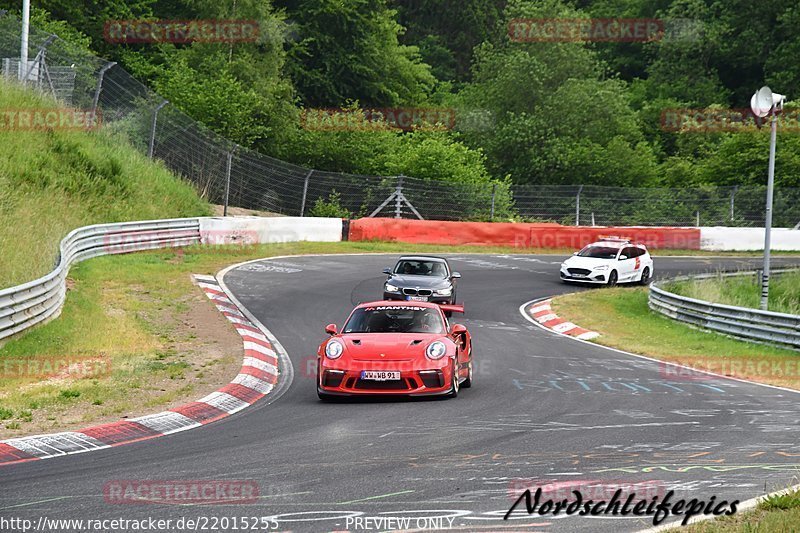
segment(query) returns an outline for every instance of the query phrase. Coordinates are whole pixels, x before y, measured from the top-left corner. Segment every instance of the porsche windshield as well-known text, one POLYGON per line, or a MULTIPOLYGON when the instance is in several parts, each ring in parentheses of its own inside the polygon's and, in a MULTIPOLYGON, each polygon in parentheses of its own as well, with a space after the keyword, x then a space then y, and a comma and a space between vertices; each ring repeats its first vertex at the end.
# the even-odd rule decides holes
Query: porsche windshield
POLYGON ((448 277, 447 268, 444 262, 439 261, 419 260, 402 260, 397 263, 394 272, 395 274, 408 275, 419 275, 441 277, 448 277))
POLYGON ((344 327, 343 333, 427 333, 441 334, 445 332, 445 325, 442 316, 436 309, 412 306, 376 306, 356 309, 344 327))
POLYGON ((580 251, 577 255, 580 257, 585 257, 603 259, 615 259, 620 248, 597 246, 589 246, 580 251))

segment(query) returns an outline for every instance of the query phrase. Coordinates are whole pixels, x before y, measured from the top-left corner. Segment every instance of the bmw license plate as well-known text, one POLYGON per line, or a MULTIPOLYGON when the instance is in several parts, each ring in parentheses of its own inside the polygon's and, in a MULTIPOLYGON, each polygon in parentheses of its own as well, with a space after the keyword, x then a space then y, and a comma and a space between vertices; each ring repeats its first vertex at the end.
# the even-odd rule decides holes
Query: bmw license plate
POLYGON ((382 381, 389 381, 400 380, 400 371, 361 371, 361 379, 365 380, 382 381))
POLYGON ((426 302, 428 301, 428 297, 424 296, 407 296, 407 300, 412 301, 421 301, 426 302))

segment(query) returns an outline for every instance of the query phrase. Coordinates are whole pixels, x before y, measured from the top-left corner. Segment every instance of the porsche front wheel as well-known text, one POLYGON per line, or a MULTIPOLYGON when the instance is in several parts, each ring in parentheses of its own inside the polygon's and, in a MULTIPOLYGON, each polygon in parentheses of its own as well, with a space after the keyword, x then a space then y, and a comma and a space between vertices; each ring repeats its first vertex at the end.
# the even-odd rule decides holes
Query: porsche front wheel
POLYGON ((456 359, 455 361, 454 359, 452 371, 451 386, 450 391, 447 397, 453 398, 458 397, 459 387, 458 364, 456 359))

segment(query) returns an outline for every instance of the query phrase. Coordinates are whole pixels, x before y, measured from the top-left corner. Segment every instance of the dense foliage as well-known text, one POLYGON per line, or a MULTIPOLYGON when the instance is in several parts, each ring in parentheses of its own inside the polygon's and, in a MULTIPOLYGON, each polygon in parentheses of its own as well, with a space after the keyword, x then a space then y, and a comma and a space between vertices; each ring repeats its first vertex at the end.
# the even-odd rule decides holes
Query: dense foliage
MULTIPOLYGON (((730 0, 401 0, 90 0, 44 0, 37 2, 33 22, 120 63, 190 115, 237 143, 276 157, 325 170, 375 174, 403 174, 424 179, 473 184, 583 184, 629 186, 753 185, 765 182, 768 129, 739 132, 669 131, 662 127, 664 109, 748 108, 750 95, 765 82, 791 99, 800 97, 800 32, 800 6, 791 2, 730 0), (113 44, 103 39, 103 25, 110 19, 256 19, 261 29, 257 43, 113 44), (648 18, 663 21, 667 34, 651 42, 519 42, 509 36, 509 22, 515 19, 580 18, 648 18), (303 119, 314 108, 453 108, 458 120, 443 127, 397 128, 390 123, 380 127, 312 128, 303 119)), ((777 179, 779 186, 800 186, 800 145, 796 125, 780 137, 777 179)), ((0 8, 18 10, 18 1, 0 0, 0 8)))

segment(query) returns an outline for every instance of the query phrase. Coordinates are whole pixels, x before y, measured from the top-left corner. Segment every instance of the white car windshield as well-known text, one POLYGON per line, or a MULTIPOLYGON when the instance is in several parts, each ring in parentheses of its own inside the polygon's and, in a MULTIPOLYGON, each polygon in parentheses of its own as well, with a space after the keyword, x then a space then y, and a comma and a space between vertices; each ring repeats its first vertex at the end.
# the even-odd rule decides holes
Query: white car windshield
POLYGON ((602 259, 615 259, 620 248, 618 248, 603 246, 588 246, 580 251, 577 255, 580 257, 586 257, 602 259))

